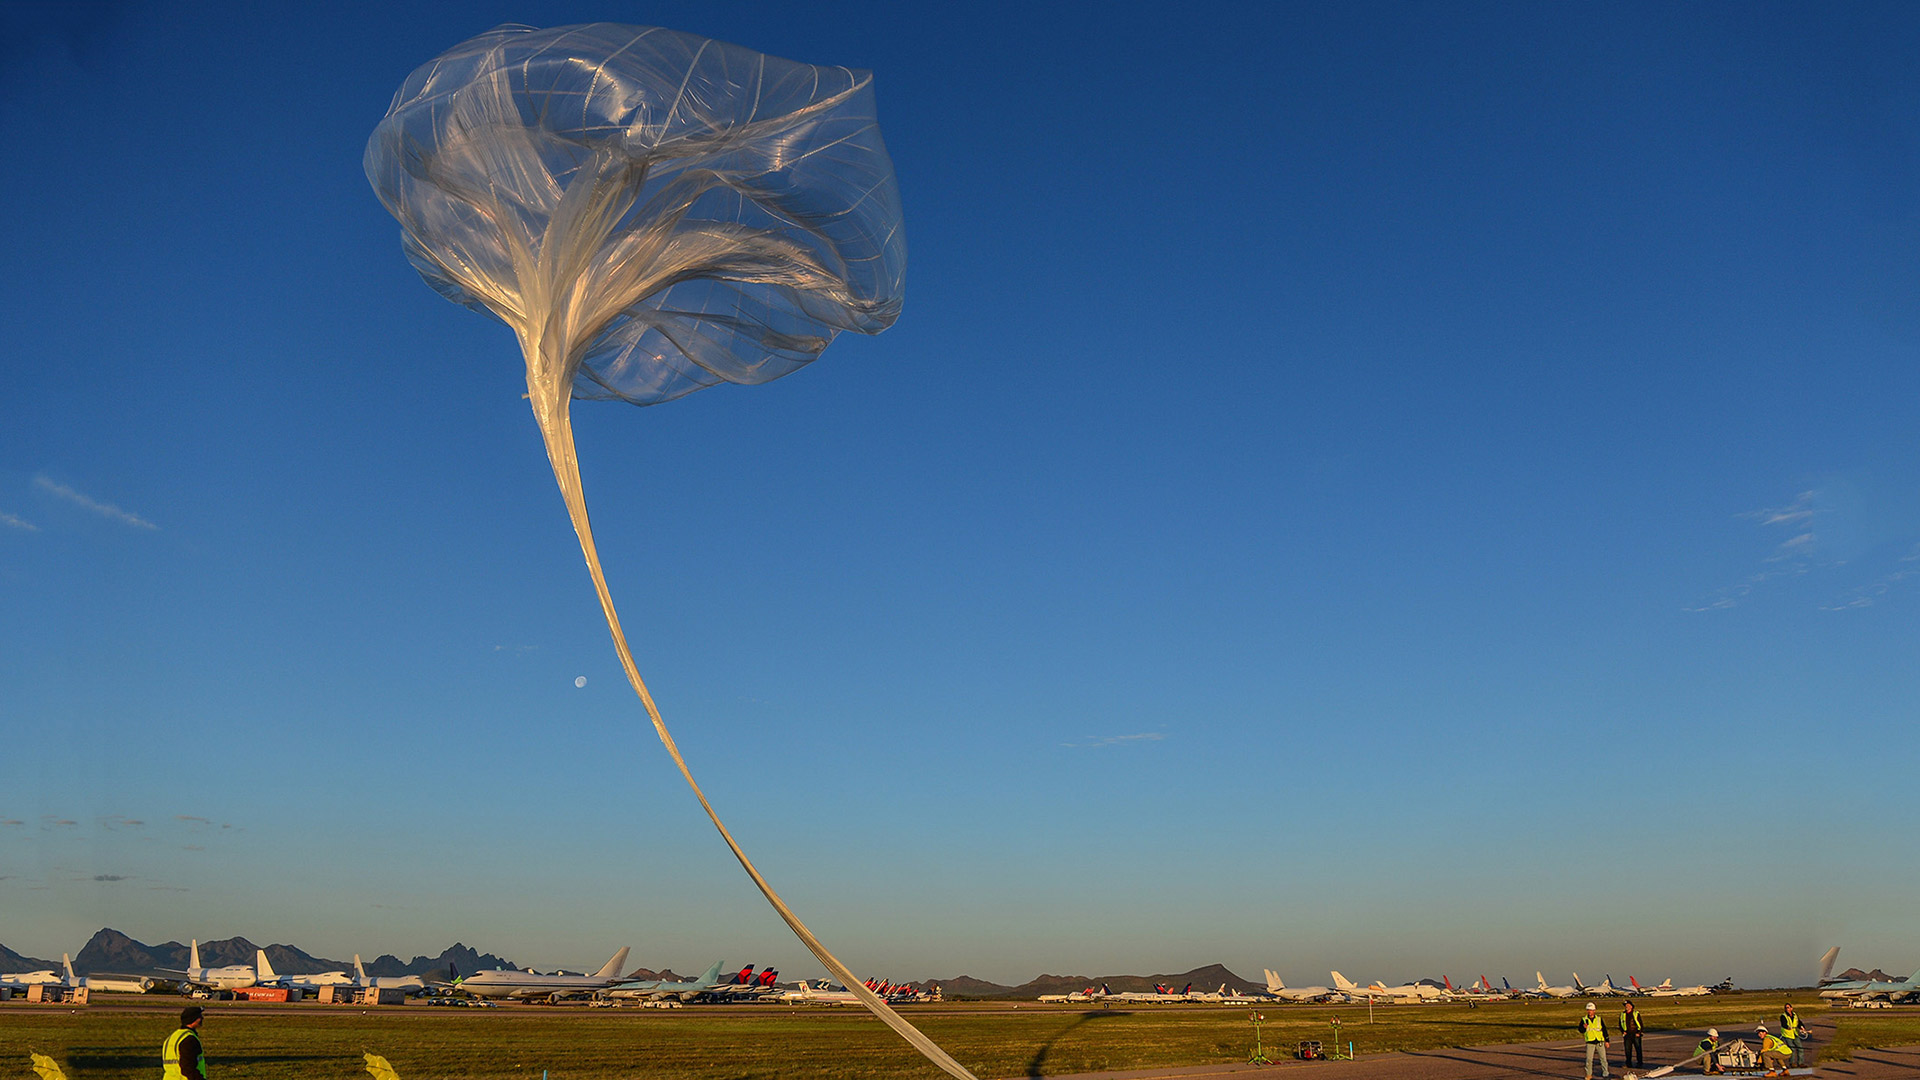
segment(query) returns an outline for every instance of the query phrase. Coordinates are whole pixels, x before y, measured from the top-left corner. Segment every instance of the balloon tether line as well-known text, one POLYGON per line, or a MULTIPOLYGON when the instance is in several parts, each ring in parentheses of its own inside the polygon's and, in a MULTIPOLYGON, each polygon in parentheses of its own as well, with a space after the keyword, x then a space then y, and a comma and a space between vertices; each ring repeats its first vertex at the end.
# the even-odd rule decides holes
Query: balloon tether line
POLYGON ((937 1066, 958 1080, 978 1080, 973 1074, 889 1006, 832 954, 790 909, 752 863, 717 814, 690 771, 639 672, 625 638, 600 565, 590 526, 575 452, 568 399, 563 397, 543 411, 535 396, 536 418, 540 420, 548 455, 574 527, 624 672, 645 708, 658 737, 709 818, 743 868, 781 918, 805 946, 861 1003, 937 1066))

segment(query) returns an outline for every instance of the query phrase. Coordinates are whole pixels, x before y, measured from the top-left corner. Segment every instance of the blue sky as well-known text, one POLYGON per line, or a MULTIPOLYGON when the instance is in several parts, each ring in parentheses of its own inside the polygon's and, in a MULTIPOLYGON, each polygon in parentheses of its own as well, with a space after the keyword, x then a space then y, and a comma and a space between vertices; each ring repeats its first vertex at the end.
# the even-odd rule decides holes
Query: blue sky
POLYGON ((363 142, 409 70, 499 21, 657 23, 800 60, 871 68, 908 218, 908 299, 899 324, 764 388, 717 388, 656 408, 582 404, 575 425, 601 552, 643 673, 719 811, 794 908, 858 971, 901 977, 1277 967, 1290 981, 1453 974, 1803 981, 1821 949, 1904 972, 1920 961, 1911 915, 1920 631, 1920 13, 1904 6, 972 6, 461 3, 287 11, 107 4, 75 14, 11 12, 0 76, 9 231, 0 386, 0 942, 35 955, 75 949, 102 924, 150 941, 240 934, 332 954, 435 951, 457 939, 536 965, 593 966, 627 943, 637 963, 696 971, 718 956, 816 973, 713 836, 624 685, 527 407, 512 335, 421 285, 360 171, 363 142))

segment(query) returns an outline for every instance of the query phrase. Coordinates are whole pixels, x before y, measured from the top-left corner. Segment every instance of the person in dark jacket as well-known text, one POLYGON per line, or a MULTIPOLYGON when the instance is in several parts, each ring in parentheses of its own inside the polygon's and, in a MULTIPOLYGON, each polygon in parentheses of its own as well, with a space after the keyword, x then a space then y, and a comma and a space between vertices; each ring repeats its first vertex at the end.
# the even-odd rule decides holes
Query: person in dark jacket
POLYGON ((188 1006, 182 1010, 179 1027, 165 1041, 162 1052, 163 1080, 208 1080, 199 1032, 205 1014, 199 1006, 188 1006))
POLYGON ((1635 1066, 1644 1067, 1644 1054, 1642 1017, 1632 1002, 1628 1001, 1623 1006, 1620 1016, 1621 1033, 1623 1040, 1623 1067, 1630 1068, 1635 1066))

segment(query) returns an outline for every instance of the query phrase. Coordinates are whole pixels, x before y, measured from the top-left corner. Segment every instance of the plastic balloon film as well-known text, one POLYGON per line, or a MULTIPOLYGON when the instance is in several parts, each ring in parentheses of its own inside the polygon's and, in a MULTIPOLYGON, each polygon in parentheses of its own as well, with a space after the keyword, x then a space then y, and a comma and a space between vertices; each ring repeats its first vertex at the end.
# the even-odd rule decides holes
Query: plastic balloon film
POLYGON ((869 73, 775 59, 740 47, 658 28, 595 24, 544 30, 505 25, 457 46, 409 75, 369 142, 363 164, 377 195, 402 226, 404 250, 424 279, 445 297, 500 319, 515 331, 525 359, 527 393, 622 665, 666 749, 738 861, 803 944, 871 1010, 947 1073, 971 1080, 973 1075, 897 1014, 821 944, 755 869, 694 781, 632 659, 597 556, 576 459, 569 409, 573 398, 655 404, 722 382, 753 384, 776 379, 815 359, 841 330, 875 333, 891 325, 900 310, 905 259, 897 186, 876 120, 869 73))

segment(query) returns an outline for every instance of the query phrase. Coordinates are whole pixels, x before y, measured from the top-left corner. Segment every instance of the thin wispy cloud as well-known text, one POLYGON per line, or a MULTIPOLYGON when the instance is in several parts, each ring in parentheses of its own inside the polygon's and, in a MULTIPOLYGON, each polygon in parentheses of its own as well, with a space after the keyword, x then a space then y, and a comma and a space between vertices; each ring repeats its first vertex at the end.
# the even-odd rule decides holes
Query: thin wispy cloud
POLYGON ((160 527, 136 514, 111 504, 94 499, 66 485, 41 475, 34 478, 35 487, 49 494, 106 518, 133 527, 153 531, 160 527))
POLYGON ((1916 544, 1910 551, 1899 560, 1901 567, 1866 585, 1855 588, 1831 604, 1822 605, 1822 611, 1841 611, 1865 608, 1874 605, 1904 583, 1910 581, 1920 583, 1920 544, 1916 544))
POLYGON ((117 882, 129 880, 129 876, 114 874, 96 874, 91 879, 96 882, 117 882))
POLYGON ((39 527, 34 524, 9 513, 0 512, 0 523, 17 530, 35 532, 40 531, 39 527))
POLYGON ((1761 528, 1788 532, 1761 561, 1768 567, 1735 583, 1722 587, 1701 603, 1683 608, 1689 612, 1701 612, 1733 608, 1756 589, 1774 580, 1804 575, 1816 564, 1819 550, 1818 536, 1813 526, 1815 518, 1824 511, 1818 506, 1819 490, 1802 491, 1786 506, 1763 508, 1738 514, 1739 518, 1758 522, 1761 528))
POLYGON ((1073 748, 1101 748, 1143 742, 1159 741, 1165 738, 1164 733, 1156 732, 1102 736, 1089 736, 1087 741, 1063 743, 1062 747, 1073 748))
POLYGON ((1813 489, 1799 494, 1792 503, 1784 507, 1768 508, 1742 513, 1739 517, 1757 520, 1764 526, 1779 525, 1797 526, 1803 523, 1810 523, 1818 512, 1814 505, 1819 493, 1813 489))

